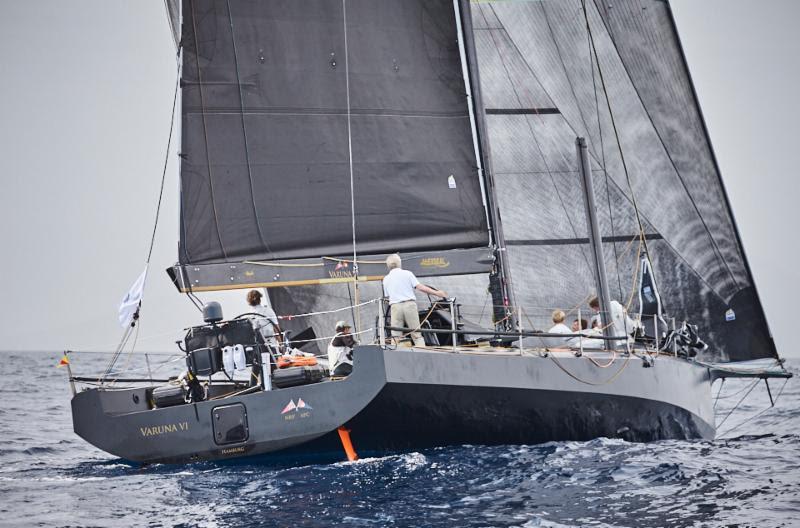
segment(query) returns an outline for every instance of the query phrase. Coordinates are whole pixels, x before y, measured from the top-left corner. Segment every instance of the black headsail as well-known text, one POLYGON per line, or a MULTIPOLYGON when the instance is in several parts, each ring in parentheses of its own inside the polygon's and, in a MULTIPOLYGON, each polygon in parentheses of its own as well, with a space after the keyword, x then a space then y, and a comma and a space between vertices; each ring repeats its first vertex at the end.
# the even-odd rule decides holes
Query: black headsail
POLYGON ((169 272, 182 291, 323 283, 349 279, 353 254, 357 251, 360 278, 378 278, 384 274, 383 255, 399 251, 407 255, 408 266, 421 275, 487 272, 493 263, 486 205, 458 40, 456 14, 452 0, 313 0, 306 1, 184 0, 182 7, 182 97, 181 232, 178 264, 169 272))
MULTIPOLYGON (((658 0, 585 1, 586 17, 580 2, 544 1, 531 2, 483 2, 473 5, 473 19, 493 169, 518 302, 521 306, 574 307, 594 289, 574 146, 575 136, 588 139, 612 296, 638 312, 635 277, 645 246, 638 241, 639 227, 632 204, 635 198, 667 317, 697 323, 704 339, 721 359, 738 360, 777 356, 735 226, 667 2, 658 0)), ((547 324, 546 312, 541 313, 538 324, 547 324)))

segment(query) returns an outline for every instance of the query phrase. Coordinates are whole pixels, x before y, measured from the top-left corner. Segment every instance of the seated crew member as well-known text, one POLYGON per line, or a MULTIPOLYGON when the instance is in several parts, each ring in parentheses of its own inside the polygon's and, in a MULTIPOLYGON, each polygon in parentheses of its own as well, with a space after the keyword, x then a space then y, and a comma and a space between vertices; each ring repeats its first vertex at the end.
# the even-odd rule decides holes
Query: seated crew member
MULTIPOLYGON (((553 326, 546 332, 552 334, 570 334, 573 332, 564 323, 566 315, 562 310, 556 310, 552 312, 552 318, 553 326)), ((545 340, 547 348, 555 348, 564 347, 570 339, 550 337, 545 340)))
POLYGON ((564 324, 565 317, 566 317, 565 313, 561 310, 556 310, 552 312, 552 322, 555 324, 548 331, 548 333, 568 334, 572 333, 572 330, 564 324))
POLYGON ((579 319, 575 318, 571 325, 571 329, 574 334, 582 330, 587 329, 589 325, 587 320, 583 318, 579 319))
MULTIPOLYGON (((610 314, 611 335, 615 337, 630 336, 635 331, 638 326, 628 315, 622 304, 615 300, 611 300, 609 308, 610 314)), ((598 298, 595 296, 589 300, 589 307, 596 313, 592 318, 592 327, 602 330, 603 320, 600 313, 600 303, 598 298)), ((617 340, 613 345, 609 343, 610 347, 623 345, 625 340, 617 340)))
POLYGON ((350 331, 352 327, 345 321, 338 321, 335 328, 336 333, 329 345, 327 349, 329 369, 331 376, 347 376, 352 372, 353 348, 357 343, 350 331))
MULTIPOLYGON (((446 292, 429 287, 420 283, 412 272, 401 268, 402 262, 399 254, 393 254, 386 258, 386 264, 389 271, 383 280, 383 292, 389 298, 391 319, 391 327, 403 327, 418 330, 420 326, 419 316, 415 298, 415 291, 418 290, 422 292, 441 297, 446 297, 446 292)), ((425 343, 420 332, 412 331, 411 337, 415 346, 424 347, 425 343)), ((392 335, 396 338, 402 338, 403 332, 393 330, 392 335)))
POLYGON ((277 337, 281 332, 277 316, 274 311, 270 306, 261 305, 262 294, 257 290, 250 290, 247 295, 247 302, 251 309, 251 311, 260 315, 260 317, 251 317, 251 322, 255 331, 261 335, 265 343, 271 347, 275 352, 279 351, 279 343, 277 337))
POLYGON ((584 348, 600 349, 604 348, 604 340, 588 338, 582 336, 602 336, 602 331, 596 326, 596 322, 593 321, 593 325, 591 329, 589 329, 589 322, 585 319, 581 318, 580 320, 576 319, 572 324, 573 333, 580 333, 582 337, 574 337, 570 339, 568 343, 570 347, 575 348, 583 347, 584 348))

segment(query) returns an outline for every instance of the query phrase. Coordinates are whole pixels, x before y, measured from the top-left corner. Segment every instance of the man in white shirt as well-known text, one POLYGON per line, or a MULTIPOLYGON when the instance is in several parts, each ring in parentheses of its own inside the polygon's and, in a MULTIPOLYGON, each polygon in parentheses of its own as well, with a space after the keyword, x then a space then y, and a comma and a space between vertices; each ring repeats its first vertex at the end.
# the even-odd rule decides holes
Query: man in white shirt
MULTIPOLYGON (((639 326, 628 315, 624 307, 617 300, 611 300, 610 305, 611 335, 615 337, 621 337, 626 336, 630 339, 631 333, 639 326)), ((603 319, 600 313, 600 305, 598 297, 593 297, 589 302, 589 306, 596 313, 592 318, 592 322, 597 324, 598 328, 602 329, 603 325, 603 319)), ((617 340, 613 343, 609 343, 609 346, 621 346, 625 344, 625 340, 617 340)))
MULTIPOLYGON (((385 296, 389 298, 391 318, 391 327, 403 327, 418 330, 420 326, 419 316, 416 302, 415 291, 418 290, 422 292, 441 297, 446 297, 446 293, 442 290, 434 289, 420 283, 412 272, 402 269, 400 256, 396 253, 387 257, 386 262, 389 273, 383 278, 383 288, 385 296)), ((420 332, 414 331, 411 336, 415 346, 424 347, 425 343, 420 332)), ((403 333, 399 331, 392 331, 393 337, 402 338, 403 333)))

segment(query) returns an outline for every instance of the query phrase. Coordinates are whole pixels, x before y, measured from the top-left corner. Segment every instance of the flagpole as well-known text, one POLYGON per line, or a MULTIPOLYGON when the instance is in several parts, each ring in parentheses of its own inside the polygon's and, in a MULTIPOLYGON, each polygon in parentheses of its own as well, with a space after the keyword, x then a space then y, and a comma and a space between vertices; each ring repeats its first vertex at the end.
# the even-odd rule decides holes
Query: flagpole
POLYGON ((69 351, 64 351, 64 355, 67 359, 65 366, 67 367, 68 378, 73 398, 76 394, 76 390, 74 382, 68 355, 69 351))

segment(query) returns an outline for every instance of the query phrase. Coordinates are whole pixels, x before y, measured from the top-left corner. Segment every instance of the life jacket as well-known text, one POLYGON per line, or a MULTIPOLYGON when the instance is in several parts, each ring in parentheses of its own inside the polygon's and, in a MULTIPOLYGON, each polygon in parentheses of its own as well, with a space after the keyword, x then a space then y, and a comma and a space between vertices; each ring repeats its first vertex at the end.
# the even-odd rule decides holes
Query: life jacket
POLYGON ((297 356, 293 356, 289 357, 282 356, 278 358, 277 363, 278 368, 284 368, 300 366, 312 366, 317 365, 317 359, 314 357, 297 356))

